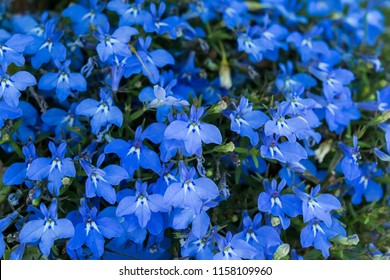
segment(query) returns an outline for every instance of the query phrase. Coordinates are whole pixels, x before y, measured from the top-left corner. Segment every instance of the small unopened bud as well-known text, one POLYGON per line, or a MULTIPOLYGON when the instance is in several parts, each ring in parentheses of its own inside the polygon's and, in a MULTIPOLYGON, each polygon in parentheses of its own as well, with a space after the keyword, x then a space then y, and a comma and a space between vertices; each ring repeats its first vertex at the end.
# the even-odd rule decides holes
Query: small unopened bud
POLYGON ((229 142, 229 143, 215 147, 214 150, 215 152, 228 153, 233 152, 235 148, 235 146, 233 142, 229 142))
POLYGON ((1 137, 1 141, 3 142, 5 142, 9 141, 10 137, 9 138, 9 134, 5 134, 7 133, 3 134, 1 137))
POLYGON ((271 225, 275 227, 279 225, 280 225, 281 222, 279 217, 272 216, 271 221, 271 225))
POLYGON ((225 89, 229 89, 232 87, 232 83, 231 72, 229 65, 226 60, 222 60, 219 70, 219 74, 220 82, 221 86, 225 88, 225 89))
POLYGON ((68 177, 64 177, 62 180, 62 184, 65 186, 69 185, 71 183, 71 179, 68 177))
POLYGON ((220 100, 217 104, 213 105, 208 111, 208 114, 218 114, 220 113, 227 108, 227 104, 224 100, 220 100))
POLYGON ((358 244, 359 242, 359 238, 357 234, 354 234, 347 237, 339 237, 335 239, 335 243, 336 242, 342 245, 353 246, 358 244))
POLYGON ((331 149, 332 143, 331 139, 330 141, 326 141, 320 144, 320 145, 315 151, 315 156, 320 164, 321 163, 322 163, 325 157, 329 152, 331 149))
POLYGON ((279 246, 273 256, 274 260, 279 260, 283 258, 289 254, 290 249, 290 245, 286 243, 284 243, 279 246))

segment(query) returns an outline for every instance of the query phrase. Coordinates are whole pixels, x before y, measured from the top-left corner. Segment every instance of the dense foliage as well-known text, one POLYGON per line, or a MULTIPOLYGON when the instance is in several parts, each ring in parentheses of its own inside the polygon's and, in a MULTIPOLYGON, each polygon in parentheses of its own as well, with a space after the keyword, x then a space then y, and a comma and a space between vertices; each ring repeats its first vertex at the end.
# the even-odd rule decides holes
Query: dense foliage
POLYGON ((7 259, 289 259, 389 259, 390 130, 389 35, 384 28, 389 1, 313 0, 265 0, 121 1, 80 0, 76 3, 61 1, 50 10, 16 13, 11 0, 0 3, 0 231, 0 256, 7 259))

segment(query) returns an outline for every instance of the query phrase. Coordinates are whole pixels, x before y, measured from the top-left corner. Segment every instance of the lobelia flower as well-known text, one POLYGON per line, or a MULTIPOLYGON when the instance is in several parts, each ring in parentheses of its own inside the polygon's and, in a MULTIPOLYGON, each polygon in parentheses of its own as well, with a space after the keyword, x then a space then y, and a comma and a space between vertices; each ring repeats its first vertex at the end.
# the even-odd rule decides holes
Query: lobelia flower
POLYGON ((66 148, 66 142, 62 142, 57 148, 54 143, 50 141, 49 144, 49 149, 52 154, 52 158, 38 158, 32 161, 28 170, 27 171, 27 175, 29 179, 34 180, 42 180, 47 178, 48 182, 47 186, 50 193, 57 196, 60 194, 60 189, 63 184, 61 180, 65 177, 75 177, 76 173, 75 167, 73 162, 71 158, 65 158, 66 148))
POLYGON ((7 73, 8 64, 2 62, 0 72, 0 100, 3 99, 6 104, 12 108, 16 108, 19 104, 19 99, 21 95, 20 91, 24 91, 28 86, 32 86, 36 84, 36 80, 33 75, 26 71, 19 71, 14 74, 10 77, 7 73))
POLYGON ((69 68, 71 61, 69 59, 62 63, 55 59, 54 62, 59 71, 56 73, 45 73, 39 81, 38 86, 39 90, 50 90, 55 89, 57 97, 61 102, 65 101, 72 91, 84 92, 87 88, 87 83, 84 77, 81 73, 71 73, 69 68))
POLYGON ((24 225, 19 235, 19 239, 21 243, 32 243, 39 242, 39 248, 43 255, 48 256, 54 243, 55 239, 60 239, 71 238, 74 234, 74 228, 71 222, 67 218, 58 219, 57 208, 57 200, 53 199, 50 205, 49 210, 42 202, 40 205, 40 210, 36 209, 35 214, 35 219, 28 222, 24 225))
POLYGON ((0 258, 3 257, 4 252, 6 247, 5 245, 3 233, 7 228, 18 216, 18 212, 15 211, 9 214, 5 217, 1 219, 0 220, 0 258))
POLYGON ((306 150, 297 142, 291 143, 293 142, 286 141, 282 143, 279 143, 279 136, 272 135, 268 138, 262 131, 260 134, 262 142, 260 149, 261 155, 262 157, 267 158, 275 159, 281 162, 285 163, 285 162, 289 163, 298 162, 303 159, 307 159, 308 157, 306 150))
POLYGON ((231 130, 239 134, 244 137, 248 137, 250 140, 253 147, 258 144, 259 138, 258 133, 256 130, 266 123, 269 119, 267 115, 262 112, 258 110, 253 110, 252 105, 245 97, 241 97, 238 106, 234 103, 232 103, 235 108, 234 110, 226 110, 222 112, 231 119, 231 130))
POLYGON ((332 218, 329 225, 325 223, 318 219, 315 218, 310 220, 308 226, 304 227, 300 235, 301 244, 303 248, 307 248, 313 246, 317 249, 322 251, 322 255, 326 258, 330 256, 329 252, 329 248, 332 246, 328 239, 338 236, 346 236, 345 230, 341 223, 336 219, 332 218))
POLYGON ((135 3, 131 3, 125 2, 121 0, 111 0, 107 5, 108 10, 116 12, 120 17, 119 22, 119 26, 124 26, 141 25, 151 20, 151 16, 148 12, 143 10, 142 7, 144 0, 136 0, 135 3))
POLYGON ((373 180, 373 178, 378 177, 382 177, 384 173, 382 169, 377 169, 377 163, 373 162, 372 164, 368 163, 364 164, 361 169, 362 173, 359 177, 351 181, 346 181, 354 187, 352 198, 352 204, 361 204, 363 195, 367 202, 371 202, 378 201, 382 198, 383 194, 383 190, 380 184, 373 180))
POLYGON ((320 40, 316 40, 315 37, 319 37, 323 31, 322 27, 313 26, 310 31, 302 35, 301 33, 297 32, 293 32, 287 37, 286 41, 293 43, 298 50, 301 56, 301 59, 303 63, 309 62, 310 59, 318 57, 319 54, 325 55, 329 55, 329 50, 328 46, 324 41, 320 40))
POLYGON ((68 111, 63 110, 58 108, 53 108, 49 109, 44 113, 41 116, 42 121, 48 126, 54 128, 55 134, 57 139, 61 139, 63 135, 69 135, 72 137, 80 138, 81 136, 71 130, 84 127, 78 120, 75 116, 75 110, 78 103, 72 103, 68 111))
POLYGON ((204 112, 203 106, 197 110, 195 106, 192 105, 188 121, 176 120, 170 123, 166 129, 164 135, 166 139, 173 139, 180 140, 184 141, 185 148, 190 155, 196 154, 200 154, 202 147, 202 142, 206 144, 213 143, 218 144, 222 144, 222 137, 220 132, 216 126, 200 122, 200 118, 201 118, 204 112))
POLYGON ((230 231, 226 234, 226 238, 224 238, 218 234, 214 234, 217 242, 218 248, 220 252, 214 255, 214 260, 235 260, 248 259, 252 259, 257 255, 257 251, 254 247, 250 245, 245 241, 241 239, 239 235, 234 235, 234 237, 230 231))
POLYGON ((99 156, 97 161, 97 165, 95 166, 83 159, 80 160, 81 165, 86 173, 88 177, 85 183, 85 196, 88 198, 92 198, 96 196, 103 197, 108 203, 113 204, 116 202, 116 194, 115 190, 112 186, 118 185, 121 181, 129 178, 128 172, 121 167, 116 165, 109 165, 101 169, 99 168, 103 162, 105 158, 104 154, 99 156))
POLYGON ((113 153, 117 154, 120 158, 121 166, 124 167, 131 177, 133 176, 134 172, 141 167, 147 169, 151 169, 158 174, 161 169, 161 163, 157 153, 150 149, 142 143, 145 139, 149 139, 153 142, 156 142, 155 136, 153 132, 153 125, 151 125, 142 133, 142 127, 138 126, 135 133, 135 137, 134 141, 127 141, 120 139, 116 139, 112 141, 105 147, 104 151, 107 155, 107 153, 113 153))
POLYGON ((162 17, 165 11, 166 7, 166 6, 165 2, 160 2, 160 3, 157 11, 156 5, 152 2, 150 5, 150 13, 151 17, 145 17, 145 21, 143 24, 143 28, 147 33, 155 32, 158 34, 163 34, 168 32, 172 28, 171 27, 167 21, 168 18, 164 19, 162 19, 162 17))
POLYGON ((277 89, 283 92, 288 92, 293 88, 291 87, 300 88, 301 85, 306 89, 310 88, 317 85, 317 81, 307 73, 301 73, 293 74, 294 68, 292 61, 288 61, 285 65, 280 62, 279 66, 282 72, 278 76, 275 82, 277 89))
POLYGON ((273 227, 267 226, 262 226, 261 220, 262 216, 260 213, 256 214, 253 220, 249 217, 248 211, 243 212, 243 230, 236 234, 242 239, 246 241, 250 245, 257 249, 257 255, 252 259, 261 260, 268 259, 272 259, 273 254, 274 254, 277 247, 282 244, 282 242, 278 233, 273 227))
POLYGON ((25 146, 23 146, 22 151, 25 157, 25 163, 14 163, 7 168, 4 174, 3 179, 3 183, 6 185, 18 185, 24 182, 29 188, 33 186, 33 183, 27 180, 26 181, 28 169, 30 168, 30 163, 37 158, 36 151, 34 144, 29 143, 25 146))
POLYGON ((99 41, 99 43, 96 48, 99 56, 100 60, 104 62, 107 61, 110 56, 114 55, 118 55, 127 57, 132 55, 131 54, 128 44, 132 36, 138 34, 138 30, 134 28, 128 26, 124 26, 117 28, 115 32, 111 36, 109 33, 109 23, 97 28, 98 32, 95 32, 94 35, 99 41))
POLYGON ((292 143, 296 143, 297 133, 298 133, 304 130, 311 130, 307 122, 303 117, 293 117, 286 120, 286 108, 283 110, 281 106, 278 106, 278 110, 276 111, 272 108, 270 109, 270 113, 272 117, 272 120, 269 120, 265 123, 264 130, 266 136, 270 136, 274 134, 278 136, 284 136, 292 143))
POLYGON ((145 39, 145 40, 141 37, 138 38, 138 42, 136 52, 138 54, 127 59, 127 64, 124 75, 126 78, 134 74, 140 73, 142 71, 143 75, 147 77, 152 84, 157 84, 160 78, 160 74, 158 68, 161 68, 167 65, 172 65, 176 63, 172 55, 167 51, 163 49, 159 49, 151 51, 148 50, 151 45, 152 39, 149 35, 145 39))
MULTIPOLYGON (((15 108, 8 105, 4 100, 0 100, 0 129, 4 127, 5 123, 6 120, 11 119, 9 120, 16 119, 22 117, 23 117, 23 112, 20 106, 15 108)), ((1 129, 0 131, 0 138, 1 136, 1 129)))
POLYGON ((122 235, 123 231, 122 227, 116 219, 109 216, 105 216, 103 211, 99 215, 97 210, 94 206, 92 209, 88 206, 86 201, 83 198, 78 213, 69 213, 74 217, 75 231, 74 236, 69 241, 67 245, 67 250, 76 250, 80 248, 85 244, 93 253, 94 257, 99 258, 104 254, 105 238, 109 239, 114 237, 118 237, 122 235))
POLYGON ((64 31, 55 31, 56 19, 51 19, 46 22, 42 36, 36 37, 31 47, 32 51, 35 55, 31 58, 31 62, 32 66, 36 69, 40 68, 42 64, 50 62, 52 60, 64 61, 66 58, 66 48, 59 40, 63 35, 64 31))
MULTIPOLYGON (((166 89, 156 84, 153 88, 153 93, 154 95, 148 104, 149 109, 150 108, 158 108, 158 107, 166 105, 171 106, 189 106, 189 102, 185 100, 181 100, 172 96, 167 96, 167 92, 166 89)), ((169 91, 170 87, 169 89, 168 87, 168 93, 169 91)))
POLYGON ((139 224, 141 228, 145 228, 149 222, 153 222, 151 218, 152 218, 152 213, 157 213, 165 210, 164 199, 162 195, 158 194, 148 194, 147 189, 147 183, 137 180, 135 185, 136 191, 134 196, 126 196, 120 201, 116 211, 116 216, 120 217, 133 214, 137 217, 139 224))
POLYGON ((293 186, 293 191, 299 198, 302 202, 302 208, 303 220, 305 223, 313 219, 313 218, 317 218, 325 223, 327 227, 330 227, 332 223, 332 217, 330 213, 331 210, 336 210, 341 208, 341 204, 337 198, 330 194, 319 194, 320 190, 320 185, 315 186, 317 187, 311 189, 310 194, 308 194, 297 188, 293 186))
POLYGON ((193 166, 189 171, 182 160, 179 165, 180 167, 180 182, 174 182, 169 185, 164 195, 164 202, 168 205, 175 207, 185 208, 188 207, 192 208, 192 209, 195 214, 199 213, 202 207, 203 203, 213 200, 219 196, 219 191, 217 185, 210 179, 205 177, 194 179, 196 172, 195 168, 193 166))
POLYGON ((346 178, 347 179, 351 181, 357 178, 361 175, 361 170, 360 170, 358 161, 361 157, 359 150, 358 141, 358 139, 354 134, 353 139, 353 147, 347 146, 339 141, 339 146, 342 151, 343 151, 344 155, 344 157, 341 163, 341 168, 346 178))
POLYGON ((292 194, 280 194, 286 186, 286 182, 283 178, 277 187, 277 181, 273 179, 271 185, 268 179, 264 179, 263 184, 265 188, 266 192, 260 193, 258 200, 258 207, 260 211, 268 213, 275 217, 279 217, 283 229, 287 229, 290 224, 290 220, 285 216, 295 217, 302 213, 302 202, 296 195, 292 194))
MULTIPOLYGON (((23 53, 27 45, 28 45, 33 41, 33 37, 20 34, 15 34, 6 39, 8 41, 0 42, 0 64, 6 63, 9 64, 13 63, 18 66, 24 65, 25 61, 23 53)), ((3 41, 2 38, 0 38, 0 41, 3 41)))
POLYGON ((91 122, 90 121, 93 134, 98 134, 102 128, 110 124, 116 125, 117 127, 121 127, 123 122, 123 115, 121 111, 118 107, 114 105, 111 92, 107 93, 104 89, 100 88, 99 94, 101 99, 100 102, 90 98, 85 99, 78 104, 75 110, 75 114, 83 116, 92 117, 91 122))
MULTIPOLYGON (((73 28, 72 29, 77 36, 85 34, 92 30, 96 29, 97 26, 102 26, 108 23, 108 20, 105 14, 102 13, 104 9, 105 4, 99 4, 99 0, 89 0, 88 8, 84 6, 79 4, 71 3, 68 7, 63 10, 62 15, 63 17, 67 17, 71 19, 73 24, 73 28)), ((83 2, 86 4, 87 0, 83 2)))

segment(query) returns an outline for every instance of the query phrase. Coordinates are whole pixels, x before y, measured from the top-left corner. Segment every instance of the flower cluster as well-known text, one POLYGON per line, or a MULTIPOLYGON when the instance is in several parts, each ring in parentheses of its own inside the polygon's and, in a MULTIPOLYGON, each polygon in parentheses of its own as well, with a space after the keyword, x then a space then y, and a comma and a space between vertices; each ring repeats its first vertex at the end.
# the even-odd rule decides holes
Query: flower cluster
POLYGON ((314 0, 288 1, 197 0, 193 1, 163 1, 81 0, 70 4, 65 9, 23 14, 12 14, 12 3, 1 4, 0 15, 0 220, 0 257, 15 259, 30 258, 39 253, 46 258, 97 259, 266 259, 343 258, 346 249, 371 258, 376 239, 360 241, 359 215, 366 225, 371 218, 381 227, 381 214, 389 212, 388 192, 390 152, 390 89, 384 77, 386 65, 381 65, 381 36, 384 32, 385 5, 382 1, 314 0), (373 209, 379 209, 375 216, 363 216, 373 209))

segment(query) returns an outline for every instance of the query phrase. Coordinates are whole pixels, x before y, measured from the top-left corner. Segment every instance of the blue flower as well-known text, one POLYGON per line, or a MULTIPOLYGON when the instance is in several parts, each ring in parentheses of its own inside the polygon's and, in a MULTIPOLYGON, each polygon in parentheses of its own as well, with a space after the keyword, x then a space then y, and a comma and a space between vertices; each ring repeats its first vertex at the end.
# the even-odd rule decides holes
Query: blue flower
POLYGON ((207 144, 211 143, 220 144, 222 143, 222 137, 220 132, 216 126, 200 122, 200 119, 204 112, 203 106, 197 110, 194 105, 193 107, 192 105, 190 115, 188 121, 176 120, 169 124, 165 131, 164 135, 166 139, 173 139, 180 140, 184 141, 185 148, 190 155, 196 154, 200 154, 202 149, 202 142, 207 144))
POLYGON ((320 185, 318 185, 314 188, 312 188, 310 194, 308 194, 297 188, 293 186, 293 190, 302 202, 302 207, 303 221, 307 222, 313 219, 313 218, 317 218, 325 223, 327 227, 330 227, 332 223, 332 218, 330 212, 332 210, 336 210, 341 208, 341 204, 337 198, 330 194, 319 194, 320 189, 320 185))
POLYGON ((103 162, 105 158, 105 154, 101 154, 98 159, 96 167, 83 159, 80 160, 81 165, 86 173, 88 177, 85 184, 85 194, 87 198, 91 198, 97 196, 103 197, 106 201, 113 205, 116 201, 116 195, 115 190, 112 186, 118 185, 121 181, 129 178, 127 171, 121 167, 116 165, 109 165, 101 170, 99 167, 103 162))
POLYGON ((317 249, 322 251, 322 255, 326 258, 330 256, 329 252, 329 248, 332 246, 328 239, 338 236, 345 236, 346 234, 345 229, 337 219, 332 218, 329 224, 322 222, 318 219, 314 219, 310 220, 308 225, 305 227, 303 229, 300 236, 302 247, 305 248, 312 246, 317 249))
POLYGON ((133 3, 124 2, 121 0, 111 0, 107 5, 108 10, 116 12, 120 17, 119 22, 119 26, 124 26, 141 25, 151 20, 151 15, 147 12, 142 9, 142 5, 145 0, 137 0, 133 3))
POLYGON ((300 199, 296 195, 292 194, 286 194, 282 195, 280 194, 286 185, 286 180, 282 179, 278 186, 276 180, 272 179, 272 184, 269 183, 268 179, 264 179, 263 184, 265 188, 266 192, 261 192, 258 198, 258 207, 260 211, 268 213, 275 217, 279 217, 281 224, 284 229, 288 228, 290 224, 290 220, 285 216, 294 217, 302 213, 302 204, 300 199))
POLYGON ((23 66, 25 61, 23 53, 27 45, 29 45, 33 41, 33 37, 20 34, 14 34, 11 38, 7 38, 7 42, 0 42, 0 64, 4 63, 9 64, 13 63, 18 66, 23 66))
POLYGON ((240 236, 236 235, 233 236, 230 230, 226 235, 226 239, 221 236, 215 233, 215 237, 217 241, 218 248, 220 252, 214 255, 214 260, 235 260, 248 259, 252 259, 257 255, 257 251, 254 247, 250 245, 245 241, 240 238, 240 236))
POLYGON ((145 228, 151 219, 152 212, 157 213, 165 210, 164 199, 162 195, 158 194, 148 194, 147 189, 147 182, 142 183, 142 182, 138 180, 135 185, 136 189, 136 192, 134 196, 127 196, 122 199, 119 203, 118 207, 115 214, 119 217, 127 215, 133 214, 137 217, 139 224, 141 228, 145 228))
POLYGON ((32 187, 34 183, 27 181, 27 172, 30 166, 31 162, 37 158, 36 151, 34 144, 28 142, 28 146, 23 146, 22 151, 25 157, 25 163, 14 163, 7 168, 4 174, 3 179, 3 183, 6 185, 18 185, 24 182, 28 187, 32 187))
POLYGON ((61 139, 65 134, 65 136, 69 135, 78 139, 80 139, 80 135, 74 132, 74 129, 80 128, 84 128, 84 127, 75 116, 75 110, 78 103, 72 103, 68 111, 63 110, 58 108, 53 108, 49 109, 44 113, 41 116, 43 123, 52 128, 54 128, 56 138, 61 139))
POLYGON ((277 248, 282 242, 278 233, 273 227, 267 226, 262 226, 261 219, 262 221, 262 216, 260 213, 256 214, 253 220, 249 217, 248 211, 243 212, 243 229, 236 235, 244 240, 250 245, 257 249, 257 254, 253 259, 259 260, 262 259, 271 259, 277 248))
POLYGON ((308 156, 306 150, 297 142, 291 143, 293 142, 286 141, 282 143, 279 143, 279 136, 272 135, 268 137, 262 132, 260 133, 262 144, 260 148, 261 156, 265 158, 275 159, 283 163, 287 162, 289 163, 298 162, 303 159, 307 159, 308 156))
POLYGON ((307 122, 304 118, 300 117, 293 117, 286 120, 286 110, 284 110, 279 106, 277 112, 273 108, 269 109, 273 120, 270 120, 265 123, 264 130, 266 136, 270 136, 274 134, 278 136, 284 136, 292 143, 296 143, 297 133, 298 133, 304 130, 309 130, 310 128, 307 122))
POLYGON ((375 162, 371 164, 366 162, 361 169, 362 173, 359 177, 353 180, 348 182, 350 184, 354 187, 354 191, 352 197, 352 204, 360 204, 362 201, 362 197, 364 196, 367 202, 371 202, 378 201, 382 198, 383 194, 383 190, 380 184, 373 180, 373 178, 383 176, 383 170, 377 168, 377 163, 375 162))
POLYGON ((311 30, 303 35, 298 32, 294 32, 287 37, 287 42, 293 43, 300 53, 302 62, 306 63, 313 58, 317 58, 320 54, 325 55, 329 55, 329 49, 327 45, 324 41, 314 39, 323 33, 323 28, 317 26, 313 26, 311 30))
POLYGON ((128 44, 130 40, 131 36, 138 34, 137 29, 131 27, 125 26, 119 27, 111 36, 109 33, 109 26, 110 25, 106 24, 101 27, 97 28, 98 32, 94 32, 94 36, 101 42, 97 45, 96 49, 98 53, 100 60, 104 62, 107 61, 110 56, 114 55, 127 56, 131 56, 131 53, 128 44))
POLYGON ((351 181, 357 178, 361 175, 361 169, 360 171, 358 160, 361 158, 359 150, 358 141, 358 139, 354 134, 353 139, 353 147, 346 146, 346 145, 340 142, 339 141, 339 146, 342 151, 343 151, 344 155, 344 157, 341 163, 341 168, 346 178, 347 179, 351 181))
POLYGON ((91 210, 84 199, 81 202, 81 206, 79 209, 79 213, 73 213, 74 218, 75 230, 74 236, 69 241, 67 245, 67 249, 72 250, 76 250, 80 248, 85 244, 93 253, 94 257, 98 258, 102 256, 104 252, 105 238, 119 237, 123 232, 122 225, 114 218, 107 216, 106 217, 102 211, 98 216, 98 211, 94 206, 91 210))
POLYGON ((165 2, 160 2, 159 6, 157 11, 156 5, 152 2, 150 5, 150 11, 151 17, 145 17, 145 21, 143 24, 143 28, 147 33, 155 32, 158 34, 163 34, 168 32, 172 28, 167 21, 167 19, 163 19, 162 17, 165 11, 166 7, 166 6, 165 2))
POLYGON ((46 22, 42 36, 43 37, 39 37, 35 36, 34 41, 31 47, 35 55, 31 58, 31 62, 32 66, 36 69, 40 68, 42 64, 50 62, 52 60, 64 61, 66 57, 66 48, 59 40, 63 35, 64 31, 55 31, 56 19, 51 19, 46 22))
POLYGON ((36 85, 36 80, 34 76, 30 73, 26 71, 21 71, 17 72, 11 76, 6 73, 8 64, 2 62, 0 72, 0 100, 3 99, 7 105, 13 108, 17 107, 19 103, 19 98, 21 94, 20 91, 24 91, 28 86, 36 85))
POLYGON ((3 231, 17 218, 18 214, 16 211, 11 213, 5 217, 1 219, 0 220, 0 258, 3 256, 5 249, 6 248, 4 240, 3 231))
POLYGON ((39 242, 39 248, 44 256, 48 256, 54 243, 55 239, 60 239, 71 238, 74 234, 74 228, 71 222, 67 218, 58 219, 57 208, 57 200, 53 199, 49 208, 49 210, 42 202, 40 206, 40 210, 36 209, 35 218, 37 219, 31 220, 24 225, 19 235, 19 239, 21 243, 32 243, 39 242))
POLYGON ((205 177, 194 179, 196 172, 195 168, 193 166, 189 171, 185 164, 181 160, 180 165, 180 182, 174 182, 170 184, 166 191, 164 195, 164 200, 166 204, 175 207, 185 208, 188 207, 192 208, 194 213, 199 213, 202 207, 203 203, 210 201, 218 197, 219 195, 218 187, 216 185, 211 179, 205 177))
POLYGON ((270 119, 264 113, 258 110, 253 110, 252 105, 245 97, 241 97, 238 106, 234 103, 232 103, 236 110, 225 110, 224 114, 230 118, 231 122, 231 130, 245 137, 245 136, 249 138, 253 146, 257 145, 259 138, 258 133, 256 130, 266 123, 270 119))
POLYGON ((92 117, 91 122, 91 126, 93 134, 98 134, 102 128, 110 124, 116 125, 117 127, 121 127, 123 122, 123 115, 121 111, 118 107, 114 105, 111 93, 107 93, 104 89, 101 88, 99 94, 101 99, 100 102, 90 98, 84 100, 80 102, 77 106, 75 110, 75 114, 83 116, 92 117))
POLYGON ((38 88, 42 90, 50 90, 55 89, 58 98, 61 102, 65 101, 72 91, 84 92, 87 88, 87 83, 85 79, 82 74, 78 73, 71 73, 69 67, 71 60, 67 60, 63 63, 59 62, 58 60, 54 60, 54 62, 59 71, 56 73, 45 73, 40 79, 38 84, 38 88))
MULTIPOLYGON (((10 120, 19 118, 23 116, 23 113, 21 108, 19 107, 14 108, 14 107, 9 106, 5 101, 1 100, 0 101, 0 128, 3 128, 6 120, 10 119, 10 120)), ((0 137, 1 135, 1 130, 0 132, 0 137)))
POLYGON ((107 155, 107 153, 115 153, 120 157, 121 161, 121 166, 124 167, 132 178, 134 171, 138 170, 140 166, 141 167, 147 169, 151 169, 157 173, 161 170, 161 163, 157 154, 157 153, 150 149, 141 142, 145 139, 153 140, 153 126, 148 127, 143 133, 142 131, 142 127, 140 126, 136 129, 134 141, 125 141, 121 139, 116 139, 112 141, 105 147, 104 151, 107 155))
POLYGON ((167 51, 163 49, 159 49, 151 51, 148 50, 152 42, 152 38, 148 35, 145 40, 142 37, 138 38, 138 42, 136 51, 138 55, 130 57, 127 61, 127 65, 125 71, 125 77, 128 77, 134 74, 142 72, 144 76, 148 77, 149 81, 153 84, 157 84, 160 78, 160 74, 158 68, 161 68, 167 65, 174 65, 175 61, 171 54, 167 51))
POLYGON ((287 61, 286 65, 280 63, 279 66, 282 71, 282 72, 277 78, 275 82, 277 89, 283 92, 288 92, 290 91, 292 87, 298 88, 303 85, 305 90, 306 89, 307 89, 317 85, 317 81, 307 73, 303 73, 293 74, 293 64, 291 61, 287 61))
MULTIPOLYGON (((68 17, 72 20, 73 26, 72 30, 74 31, 75 35, 82 35, 88 33, 92 29, 96 29, 97 26, 102 26, 108 23, 108 20, 105 14, 102 13, 105 5, 103 3, 99 4, 99 0, 89 0, 89 9, 82 5, 73 3, 68 7, 63 10, 62 16, 68 17)), ((82 2, 87 2, 86 0, 82 2)))
POLYGON ((27 171, 27 175, 29 179, 34 180, 39 180, 48 179, 48 189, 51 194, 58 195, 60 194, 60 189, 62 185, 62 179, 65 177, 75 177, 76 173, 75 167, 73 162, 71 158, 65 158, 66 148, 66 142, 62 142, 57 148, 53 142, 49 142, 49 149, 52 154, 52 158, 38 158, 32 161, 31 165, 27 171))

